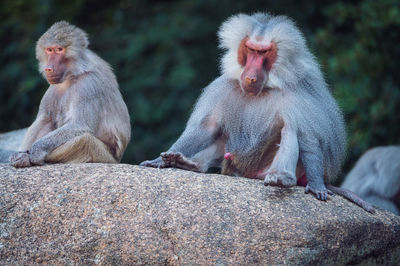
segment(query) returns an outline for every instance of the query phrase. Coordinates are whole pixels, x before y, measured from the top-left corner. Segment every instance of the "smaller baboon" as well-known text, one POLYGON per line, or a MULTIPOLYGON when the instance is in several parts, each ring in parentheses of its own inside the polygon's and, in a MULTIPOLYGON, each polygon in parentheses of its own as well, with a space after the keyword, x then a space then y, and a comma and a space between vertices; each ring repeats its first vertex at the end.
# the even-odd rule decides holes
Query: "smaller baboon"
POLYGON ((64 21, 53 24, 39 39, 36 46, 36 57, 39 62, 39 69, 50 85, 41 101, 37 118, 29 128, 18 153, 13 154, 10 158, 11 164, 16 167, 26 167, 34 165, 42 165, 47 162, 52 163, 68 163, 93 162, 114 163, 119 162, 130 139, 130 119, 126 105, 119 90, 116 78, 108 64, 88 48, 88 38, 84 31, 64 21))
POLYGON ((341 187, 355 192, 362 198, 368 202, 383 209, 387 210, 400 216, 400 146, 387 146, 385 147, 377 147, 369 150, 361 156, 353 168, 346 177, 341 187))

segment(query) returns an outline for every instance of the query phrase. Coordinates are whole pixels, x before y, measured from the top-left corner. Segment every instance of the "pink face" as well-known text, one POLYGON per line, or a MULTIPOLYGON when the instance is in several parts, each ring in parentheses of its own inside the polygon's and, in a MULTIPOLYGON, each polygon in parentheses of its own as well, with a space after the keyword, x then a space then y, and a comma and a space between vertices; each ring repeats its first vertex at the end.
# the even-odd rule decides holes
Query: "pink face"
POLYGON ((55 46, 50 46, 45 48, 45 52, 47 59, 47 64, 45 68, 45 74, 47 81, 51 84, 56 84, 61 83, 63 82, 64 74, 67 68, 67 60, 65 57, 66 50, 64 47, 53 45, 55 46))
POLYGON ((244 70, 240 78, 241 85, 245 92, 250 95, 257 95, 263 89, 264 83, 269 71, 271 70, 273 64, 276 60, 277 56, 277 48, 274 42, 269 43, 268 45, 252 43, 248 37, 243 39, 240 45, 238 53, 238 63, 244 66, 244 70))

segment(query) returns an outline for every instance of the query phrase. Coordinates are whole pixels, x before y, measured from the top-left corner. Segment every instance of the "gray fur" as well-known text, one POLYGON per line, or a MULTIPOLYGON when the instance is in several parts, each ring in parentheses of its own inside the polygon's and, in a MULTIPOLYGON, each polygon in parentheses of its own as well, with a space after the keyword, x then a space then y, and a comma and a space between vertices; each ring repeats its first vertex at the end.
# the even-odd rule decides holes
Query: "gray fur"
POLYGON ((363 199, 372 204, 394 213, 400 216, 400 211, 397 204, 400 204, 400 146, 388 146, 384 147, 376 147, 367 151, 367 152, 360 157, 353 169, 349 173, 340 187, 345 188, 355 192, 363 199))
POLYGON ((63 21, 54 24, 39 40, 36 47, 36 55, 39 62, 39 71, 43 74, 47 59, 44 50, 47 46, 58 45, 66 47, 66 56, 69 60, 68 69, 64 76, 62 83, 50 85, 41 101, 37 118, 28 130, 20 150, 29 152, 29 158, 33 164, 43 164, 47 155, 56 148, 70 140, 85 133, 90 133, 110 147, 110 151, 116 160, 120 160, 130 139, 130 120, 127 108, 122 98, 116 78, 108 64, 93 52, 87 48, 88 42, 86 33, 80 29, 63 21))
MULTIPOLYGON (((309 181, 307 191, 313 192, 321 199, 325 200, 328 194, 323 180, 333 182, 340 171, 345 153, 346 137, 343 117, 327 86, 316 59, 308 49, 303 35, 291 20, 284 16, 272 16, 268 14, 258 13, 250 16, 242 14, 233 16, 223 23, 219 32, 220 45, 225 51, 221 64, 222 75, 205 88, 197 103, 184 131, 168 152, 179 152, 190 161, 220 138, 227 137, 224 150, 231 152, 247 152, 255 148, 264 140, 268 138, 277 119, 283 120, 284 126, 280 148, 270 168, 265 171, 265 183, 272 185, 287 182, 287 186, 296 185, 295 173, 298 157, 302 160, 309 181), (278 50, 277 59, 268 75, 264 87, 268 89, 268 93, 254 97, 247 96, 242 91, 239 79, 244 69, 238 62, 238 50, 240 43, 246 36, 254 43, 268 44, 272 41, 276 43, 278 50), (262 39, 258 41, 255 37, 262 34, 262 39)), ((214 165, 210 162, 222 162, 223 152, 198 167, 203 170, 214 165)), ((160 157, 152 161, 143 162, 142 165, 157 167, 168 167, 160 157)))

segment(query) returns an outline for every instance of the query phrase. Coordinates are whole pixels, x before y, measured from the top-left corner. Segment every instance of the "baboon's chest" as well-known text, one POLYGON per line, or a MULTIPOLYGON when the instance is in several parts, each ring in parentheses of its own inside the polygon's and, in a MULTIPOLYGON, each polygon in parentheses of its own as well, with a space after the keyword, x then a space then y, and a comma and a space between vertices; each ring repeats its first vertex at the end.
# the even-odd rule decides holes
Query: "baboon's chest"
POLYGON ((56 97, 52 103, 48 111, 48 114, 51 120, 52 126, 55 129, 60 127, 67 123, 69 118, 68 119, 68 114, 72 113, 70 109, 71 108, 72 108, 69 103, 70 101, 68 95, 65 94, 60 97, 56 97))

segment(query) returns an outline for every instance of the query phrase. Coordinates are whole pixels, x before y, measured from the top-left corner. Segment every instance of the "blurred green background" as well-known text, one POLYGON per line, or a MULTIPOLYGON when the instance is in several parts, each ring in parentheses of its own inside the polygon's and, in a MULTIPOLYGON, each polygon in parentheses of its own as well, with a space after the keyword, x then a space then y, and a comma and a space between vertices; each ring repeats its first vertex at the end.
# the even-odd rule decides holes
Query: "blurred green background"
POLYGON ((115 0, 111 1, 71 0, 52 1, 48 0, 3 0, 0 4, 0 133, 29 126, 34 119, 42 96, 48 85, 38 72, 34 51, 36 40, 57 20, 66 20, 84 29, 90 36, 90 48, 111 64, 117 76, 121 91, 129 109, 133 129, 132 140, 123 158, 123 162, 134 164, 155 157, 170 146, 182 132, 193 105, 202 88, 219 75, 219 61, 222 51, 218 48, 216 32, 223 21, 231 15, 240 12, 268 11, 277 14, 285 14, 293 18, 305 33, 309 45, 324 70, 328 82, 345 115, 348 133, 348 152, 345 168, 345 173, 366 149, 379 145, 400 144, 400 47, 400 0, 327 1, 257 0, 236 1, 220 0, 215 1, 199 0, 171 1, 115 0))

